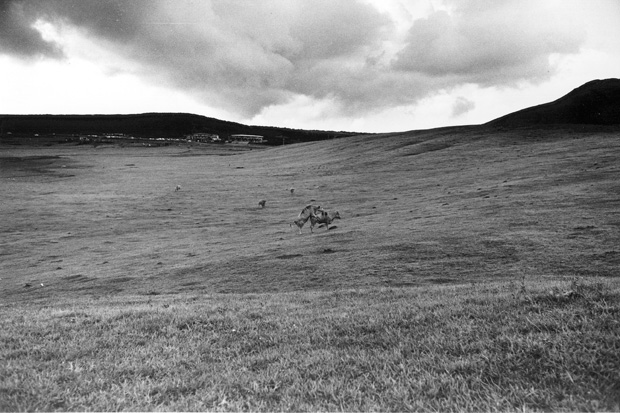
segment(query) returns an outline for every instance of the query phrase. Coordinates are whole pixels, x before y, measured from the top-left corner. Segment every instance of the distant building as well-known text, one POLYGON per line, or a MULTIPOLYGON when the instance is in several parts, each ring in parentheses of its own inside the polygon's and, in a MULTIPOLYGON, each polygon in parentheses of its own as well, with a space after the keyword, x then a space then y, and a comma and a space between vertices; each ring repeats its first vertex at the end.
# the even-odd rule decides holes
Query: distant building
POLYGON ((187 134, 186 139, 190 141, 201 142, 217 142, 221 141, 221 140, 217 134, 202 133, 196 133, 194 134, 188 135, 187 134))
POLYGON ((260 143, 264 143, 264 139, 263 136, 259 135, 239 134, 233 134, 235 135, 230 135, 230 141, 235 142, 260 143))

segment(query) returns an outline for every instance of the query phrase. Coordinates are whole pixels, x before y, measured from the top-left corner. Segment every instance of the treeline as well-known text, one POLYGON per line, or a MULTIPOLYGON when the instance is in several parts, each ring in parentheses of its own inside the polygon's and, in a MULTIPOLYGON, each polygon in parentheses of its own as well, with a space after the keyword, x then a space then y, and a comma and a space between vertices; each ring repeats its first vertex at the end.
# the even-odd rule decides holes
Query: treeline
POLYGON ((223 140, 233 134, 247 134, 262 135, 268 144, 275 145, 322 140, 355 135, 359 133, 295 129, 260 126, 251 126, 193 114, 181 113, 148 113, 131 115, 0 115, 0 136, 12 135, 19 136, 50 135, 54 134, 61 135, 123 134, 143 138, 178 138, 195 133, 205 133, 218 134, 223 140))

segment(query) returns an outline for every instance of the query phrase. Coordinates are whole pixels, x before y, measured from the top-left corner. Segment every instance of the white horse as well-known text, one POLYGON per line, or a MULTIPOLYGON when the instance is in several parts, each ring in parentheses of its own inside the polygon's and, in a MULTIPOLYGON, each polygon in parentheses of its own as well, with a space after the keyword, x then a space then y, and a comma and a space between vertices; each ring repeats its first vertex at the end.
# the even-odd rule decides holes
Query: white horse
POLYGON ((320 206, 317 206, 309 204, 300 212, 297 219, 290 224, 291 228, 294 223, 299 229, 299 233, 302 234, 302 228, 308 220, 313 216, 319 211, 322 211, 320 206))

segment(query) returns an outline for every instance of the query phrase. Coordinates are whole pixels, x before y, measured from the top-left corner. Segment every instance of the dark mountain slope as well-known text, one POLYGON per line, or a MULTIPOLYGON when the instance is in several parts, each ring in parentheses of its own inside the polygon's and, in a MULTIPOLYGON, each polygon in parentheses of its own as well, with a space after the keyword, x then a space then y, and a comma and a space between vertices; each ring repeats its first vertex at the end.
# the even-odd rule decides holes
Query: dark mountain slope
POLYGON ((616 125, 620 124, 620 79, 593 80, 575 89, 566 95, 552 102, 524 109, 501 117, 491 121, 486 124, 490 126, 515 127, 556 124, 579 124, 616 125))

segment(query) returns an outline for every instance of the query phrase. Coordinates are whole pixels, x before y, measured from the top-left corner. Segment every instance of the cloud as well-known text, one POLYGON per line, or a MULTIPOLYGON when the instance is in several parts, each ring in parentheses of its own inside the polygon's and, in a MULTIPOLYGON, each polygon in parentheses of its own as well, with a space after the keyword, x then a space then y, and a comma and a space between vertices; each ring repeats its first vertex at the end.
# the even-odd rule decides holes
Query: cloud
POLYGON ((457 117, 468 112, 469 112, 475 108, 475 102, 461 96, 457 97, 452 107, 452 118, 457 117))
MULTIPOLYGON (((312 97, 324 97, 328 94, 347 100, 342 87, 327 92, 344 66, 353 79, 365 76, 363 67, 351 68, 351 62, 364 61, 371 51, 380 48, 379 39, 391 21, 371 6, 356 0, 329 1, 279 0, 248 2, 239 0, 187 1, 139 1, 29 0, 30 21, 40 19, 87 37, 106 46, 124 60, 139 64, 143 77, 157 83, 183 89, 203 99, 245 116, 251 116, 270 106, 285 103, 300 94, 312 97)), ((25 21, 21 32, 35 32, 25 21)), ((116 64, 107 59, 100 64, 111 66, 116 64)), ((14 1, 14 7, 25 3, 14 1)))
POLYGON ((0 53, 4 53, 18 56, 24 58, 29 58, 38 56, 61 57, 62 53, 58 46, 44 40, 39 32, 33 27, 36 17, 30 14, 28 8, 23 3, 4 0, 0 0, 0 53))
POLYGON ((452 77, 455 83, 472 83, 489 86, 513 84, 520 80, 537 81, 549 78, 554 69, 549 62, 550 55, 577 53, 585 37, 585 32, 578 29, 554 9, 539 1, 506 1, 457 1, 451 11, 436 11, 427 17, 416 20, 410 29, 406 45, 398 54, 393 63, 395 69, 422 73, 432 78, 452 77))
MULTIPOLYGON (((105 0, 0 0, 0 52, 20 57, 39 56, 58 58, 71 53, 88 53, 70 49, 72 35, 83 37, 105 52, 98 58, 90 53, 89 58, 110 73, 129 71, 152 83, 184 91, 208 104, 249 119, 276 106, 308 101, 326 101, 334 113, 341 116, 377 112, 389 107, 415 104, 422 99, 468 83, 485 87, 513 85, 521 81, 540 82, 553 74, 554 68, 549 59, 550 55, 577 53, 585 35, 570 22, 555 14, 557 9, 535 0, 475 1, 444 0, 444 9, 403 19, 381 11, 368 0, 268 0, 256 1, 234 0, 105 0), (56 42, 45 41, 33 25, 39 20, 57 27, 61 37, 56 42), (403 43, 400 33, 406 21, 412 21, 403 43)), ((471 102, 457 100, 452 113, 464 113, 471 102)))

